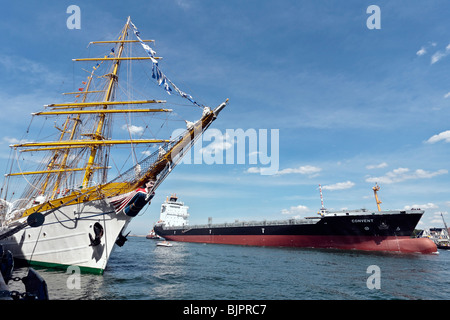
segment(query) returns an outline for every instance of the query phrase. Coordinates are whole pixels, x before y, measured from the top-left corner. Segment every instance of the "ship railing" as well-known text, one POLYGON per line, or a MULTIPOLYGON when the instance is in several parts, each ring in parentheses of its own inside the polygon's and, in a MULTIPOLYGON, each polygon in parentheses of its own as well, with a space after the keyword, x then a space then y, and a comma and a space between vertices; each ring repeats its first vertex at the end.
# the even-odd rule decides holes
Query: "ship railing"
MULTIPOLYGON (((214 224, 185 225, 184 228, 195 229, 209 228, 213 227, 215 228, 228 227, 236 227, 259 226, 265 226, 288 225, 294 225, 315 224, 321 218, 314 219, 310 218, 311 219, 294 219, 282 220, 260 221, 248 221, 228 223, 214 224)), ((165 226, 164 228, 165 230, 178 229, 183 226, 165 226)))

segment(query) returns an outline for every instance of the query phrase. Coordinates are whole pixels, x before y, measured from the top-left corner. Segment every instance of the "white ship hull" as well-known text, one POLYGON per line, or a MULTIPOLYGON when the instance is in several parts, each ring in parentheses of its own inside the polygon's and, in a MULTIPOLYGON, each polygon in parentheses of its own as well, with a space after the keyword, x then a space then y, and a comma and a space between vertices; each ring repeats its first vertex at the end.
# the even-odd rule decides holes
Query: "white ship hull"
MULTIPOLYGON (((11 251, 16 259, 25 260, 32 265, 56 268, 66 268, 70 266, 77 266, 83 272, 102 274, 106 267, 117 238, 120 233, 127 225, 132 218, 122 212, 117 214, 111 205, 104 200, 97 200, 92 202, 70 205, 63 207, 47 216, 43 225, 35 228, 28 227, 5 239, 0 241, 4 248, 11 251), (89 234, 95 238, 94 223, 99 223, 103 228, 103 235, 100 239, 100 244, 92 246, 89 234)), ((27 218, 23 218, 17 222, 22 222, 27 218)))

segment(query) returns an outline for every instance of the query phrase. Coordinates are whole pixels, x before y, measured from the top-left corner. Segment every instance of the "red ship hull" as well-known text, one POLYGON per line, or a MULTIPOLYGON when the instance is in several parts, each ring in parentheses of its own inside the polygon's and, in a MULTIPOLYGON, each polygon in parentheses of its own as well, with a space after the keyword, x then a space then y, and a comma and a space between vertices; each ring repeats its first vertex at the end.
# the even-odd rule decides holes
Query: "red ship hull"
POLYGON ((407 253, 433 253, 437 251, 437 247, 432 240, 425 238, 410 238, 424 211, 414 210, 377 213, 351 214, 329 215, 318 218, 309 218, 301 220, 277 221, 273 222, 241 223, 214 225, 171 227, 166 227, 162 224, 156 225, 154 229, 156 234, 169 240, 175 241, 260 246, 315 248, 331 248, 349 250, 380 251, 407 253))
POLYGON ((191 235, 187 236, 179 235, 166 235, 165 239, 173 241, 207 243, 258 246, 292 247, 311 248, 329 248, 349 250, 378 251, 409 253, 420 253, 429 254, 437 251, 436 245, 430 239, 424 238, 412 238, 405 236, 398 237, 392 236, 385 237, 365 236, 316 236, 294 235, 195 235, 191 235))

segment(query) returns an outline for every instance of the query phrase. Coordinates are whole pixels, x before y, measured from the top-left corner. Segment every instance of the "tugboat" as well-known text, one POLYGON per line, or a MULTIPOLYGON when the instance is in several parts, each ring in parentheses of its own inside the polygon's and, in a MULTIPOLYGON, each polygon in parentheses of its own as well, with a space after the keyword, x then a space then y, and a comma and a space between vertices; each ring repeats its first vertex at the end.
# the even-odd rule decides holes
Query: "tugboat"
POLYGON ((152 239, 157 240, 161 239, 161 237, 157 235, 154 231, 154 229, 150 230, 149 234, 146 235, 146 239, 152 239))

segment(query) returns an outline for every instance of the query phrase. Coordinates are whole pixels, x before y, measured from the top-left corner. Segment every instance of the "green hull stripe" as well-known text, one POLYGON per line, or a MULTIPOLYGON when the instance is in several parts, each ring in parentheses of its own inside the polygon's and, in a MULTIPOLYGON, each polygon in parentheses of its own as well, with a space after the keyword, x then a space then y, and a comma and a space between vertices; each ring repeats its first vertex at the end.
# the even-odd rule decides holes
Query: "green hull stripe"
MULTIPOLYGON (((59 264, 55 263, 51 263, 39 261, 22 260, 20 261, 24 261, 29 265, 35 267, 54 269, 62 270, 67 271, 68 268, 72 266, 72 265, 59 264)), ((80 266, 75 266, 79 268, 81 273, 88 274, 94 274, 101 275, 104 273, 104 269, 80 266)))

